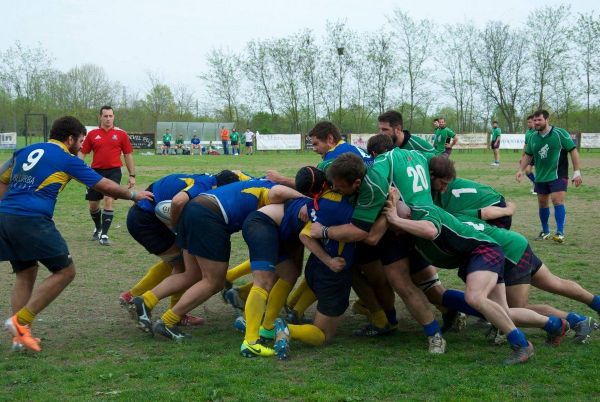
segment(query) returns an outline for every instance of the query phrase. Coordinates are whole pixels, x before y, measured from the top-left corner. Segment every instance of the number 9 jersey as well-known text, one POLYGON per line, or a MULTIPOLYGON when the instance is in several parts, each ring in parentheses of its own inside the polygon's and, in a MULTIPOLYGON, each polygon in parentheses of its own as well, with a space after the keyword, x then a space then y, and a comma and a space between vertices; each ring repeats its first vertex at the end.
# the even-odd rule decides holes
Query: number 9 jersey
POLYGON ((89 187, 94 186, 103 178, 78 158, 70 153, 67 147, 61 142, 54 140, 44 143, 34 144, 19 150, 14 153, 10 163, 4 164, 0 173, 0 180, 9 186, 4 196, 0 202, 0 213, 24 216, 44 216, 52 218, 58 194, 73 177, 89 187))

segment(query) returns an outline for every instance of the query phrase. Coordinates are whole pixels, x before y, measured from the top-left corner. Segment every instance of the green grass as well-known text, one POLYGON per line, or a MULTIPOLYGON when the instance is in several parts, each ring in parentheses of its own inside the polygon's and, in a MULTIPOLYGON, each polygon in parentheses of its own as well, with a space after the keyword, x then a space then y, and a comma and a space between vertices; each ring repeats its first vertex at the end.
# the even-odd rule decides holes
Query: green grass
MULTIPOLYGON (((68 243, 78 270, 76 281, 36 320, 34 334, 43 338, 43 352, 37 355, 9 353, 10 338, 5 335, 0 338, 0 400, 133 399, 159 400, 313 400, 317 401, 422 400, 591 400, 600 397, 598 361, 600 354, 600 341, 596 333, 590 345, 574 345, 566 342, 557 349, 545 347, 542 330, 526 330, 536 349, 536 356, 530 363, 516 367, 503 367, 500 363, 509 352, 508 347, 491 347, 484 338, 484 330, 471 321, 464 332, 447 334, 447 354, 440 356, 428 356, 423 332, 408 315, 400 301, 396 303, 402 325, 398 334, 375 339, 358 339, 351 336, 352 329, 363 324, 362 318, 348 314, 334 343, 320 349, 293 343, 293 358, 285 362, 269 359, 245 359, 239 356, 240 334, 232 330, 233 311, 216 296, 194 312, 206 318, 208 324, 192 331, 194 337, 181 345, 153 339, 137 330, 117 302, 118 294, 132 285, 156 259, 144 251, 126 232, 125 218, 129 202, 119 200, 111 233, 112 247, 102 247, 88 240, 92 226, 83 197, 85 188, 73 181, 60 196, 54 220, 68 243)), ((600 241, 596 228, 600 218, 600 152, 582 152, 584 187, 568 189, 567 243, 532 242, 532 247, 553 272, 578 281, 592 292, 600 292, 600 274, 597 269, 600 241)), ((175 172, 214 172, 225 168, 240 169, 259 176, 271 167, 291 176, 301 166, 318 162, 318 155, 306 153, 275 153, 238 157, 136 156, 138 188, 143 188, 158 177, 175 172)), ((503 152, 501 168, 490 168, 491 152, 454 152, 459 175, 491 184, 519 205, 513 227, 531 239, 539 232, 536 198, 529 194, 530 183, 516 184, 514 174, 518 153, 503 152)), ((14 280, 8 263, 0 263, 0 317, 8 316, 10 290, 14 280)), ((559 308, 593 314, 590 309, 573 301, 532 290, 531 300, 549 302, 559 308)), ((247 259, 247 249, 238 233, 233 239, 231 265, 247 259)), ((461 286, 454 272, 442 271, 442 280, 449 286, 461 286)), ((167 306, 165 300, 156 308, 155 315, 161 314, 167 306)))

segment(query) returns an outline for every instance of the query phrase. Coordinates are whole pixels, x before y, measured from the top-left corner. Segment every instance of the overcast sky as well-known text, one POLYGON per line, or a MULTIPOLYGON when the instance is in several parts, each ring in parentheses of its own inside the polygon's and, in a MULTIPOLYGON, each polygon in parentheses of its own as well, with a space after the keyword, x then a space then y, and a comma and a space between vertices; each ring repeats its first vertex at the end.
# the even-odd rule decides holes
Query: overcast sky
POLYGON ((0 52, 19 40, 23 45, 34 47, 39 43, 53 55, 56 67, 64 71, 76 65, 92 63, 103 67, 111 80, 118 80, 127 87, 145 92, 148 87, 147 71, 157 74, 169 85, 187 84, 198 94, 202 83, 196 76, 205 68, 205 56, 211 49, 220 47, 236 51, 242 50, 247 40, 285 36, 307 28, 313 30, 318 37, 324 34, 326 21, 344 20, 351 29, 358 31, 374 31, 387 23, 387 17, 396 8, 401 8, 415 18, 431 18, 439 26, 469 21, 482 25, 493 19, 516 25, 523 24, 528 13, 545 5, 570 4, 572 13, 587 12, 600 8, 595 0, 574 0, 570 2, 550 0, 521 0, 479 1, 459 0, 437 1, 341 0, 331 1, 323 0, 271 1, 257 0, 235 1, 134 0, 44 0, 0 0, 2 15, 0 26, 0 52))

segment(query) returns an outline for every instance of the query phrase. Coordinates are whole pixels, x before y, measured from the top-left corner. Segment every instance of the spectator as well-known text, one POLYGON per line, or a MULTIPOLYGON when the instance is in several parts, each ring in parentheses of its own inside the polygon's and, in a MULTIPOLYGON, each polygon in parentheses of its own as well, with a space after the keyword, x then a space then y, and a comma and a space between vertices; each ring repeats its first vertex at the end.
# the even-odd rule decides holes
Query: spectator
POLYGON ((229 146, 230 134, 228 129, 224 126, 221 127, 220 135, 222 143, 223 149, 224 154, 227 155, 229 154, 229 146))

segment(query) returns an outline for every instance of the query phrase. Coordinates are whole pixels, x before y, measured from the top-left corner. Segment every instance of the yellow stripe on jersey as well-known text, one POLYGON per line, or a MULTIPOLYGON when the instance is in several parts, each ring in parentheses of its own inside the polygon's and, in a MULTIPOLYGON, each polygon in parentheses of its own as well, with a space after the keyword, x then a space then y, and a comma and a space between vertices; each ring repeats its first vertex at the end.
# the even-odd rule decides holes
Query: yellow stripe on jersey
POLYGON ((302 234, 308 237, 311 237, 310 231, 311 233, 312 222, 308 221, 302 230, 301 233, 302 234))
POLYGON ((270 204, 270 201, 268 195, 270 189, 269 188, 259 187, 249 187, 251 188, 243 189, 242 192, 245 193, 250 194, 254 196, 258 199, 258 205, 257 209, 270 204))
POLYGON ((328 190, 322 194, 320 198, 328 199, 328 200, 336 202, 341 202, 343 197, 341 194, 335 191, 329 190, 328 190))
POLYGON ((61 185, 59 192, 62 190, 71 179, 72 177, 64 172, 59 171, 54 173, 46 178, 38 187, 36 190, 37 192, 47 186, 57 183, 60 183, 61 185))
POLYGON ((181 178, 179 179, 183 181, 186 183, 186 187, 180 191, 186 191, 190 189, 195 183, 194 179, 192 178, 181 178))
POLYGON ((0 176, 0 182, 5 184, 9 184, 11 175, 12 173, 12 166, 11 166, 3 172, 0 176))
POLYGON ((67 147, 63 142, 57 140, 51 139, 47 142, 55 144, 61 147, 63 150, 64 151, 70 154, 72 154, 71 153, 67 147))
POLYGON ((241 171, 239 170, 233 170, 233 171, 238 177, 240 181, 246 181, 252 179, 252 177, 247 175, 241 171))

